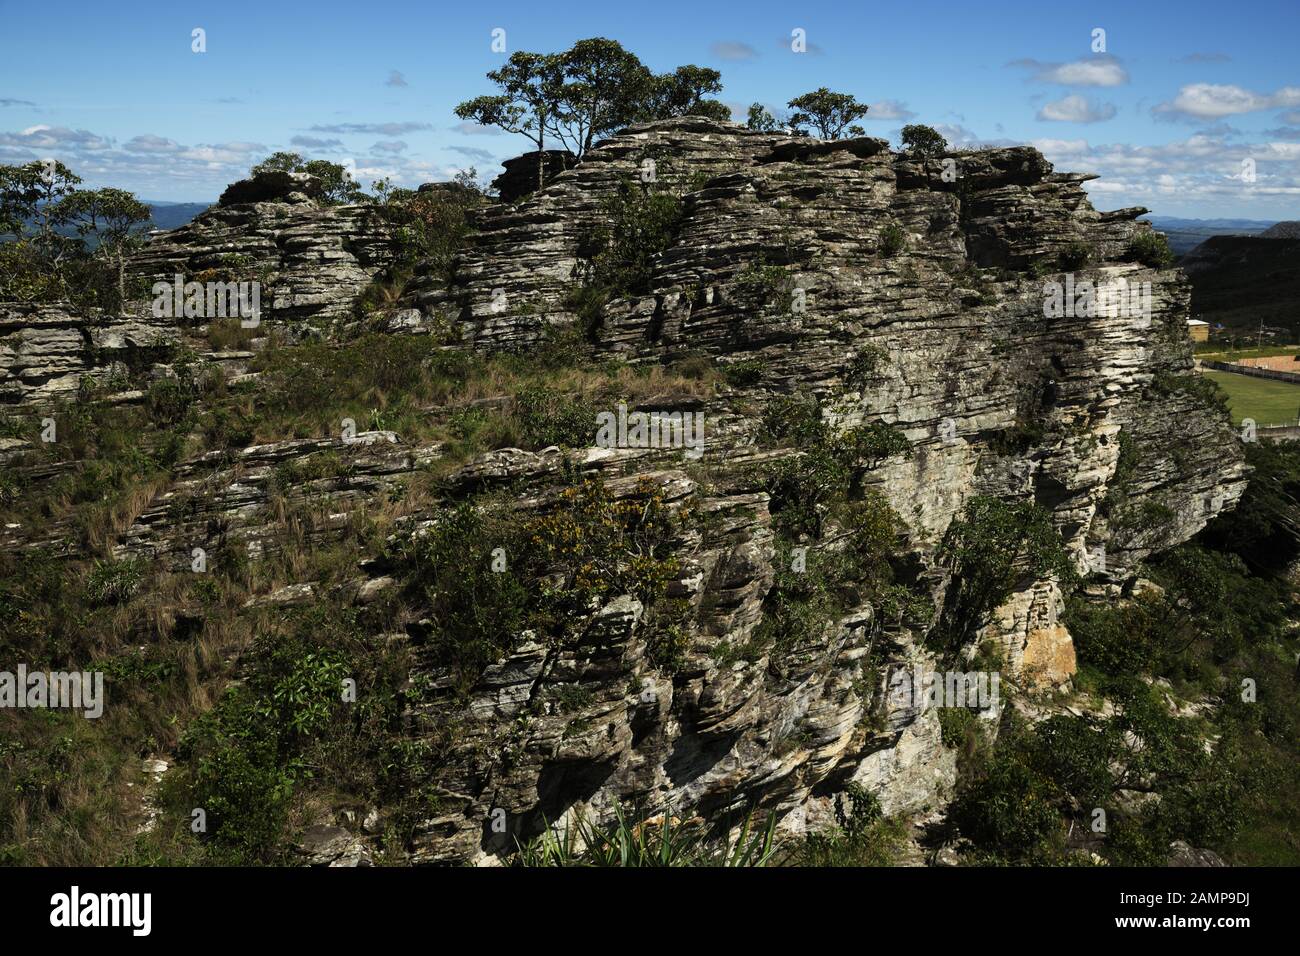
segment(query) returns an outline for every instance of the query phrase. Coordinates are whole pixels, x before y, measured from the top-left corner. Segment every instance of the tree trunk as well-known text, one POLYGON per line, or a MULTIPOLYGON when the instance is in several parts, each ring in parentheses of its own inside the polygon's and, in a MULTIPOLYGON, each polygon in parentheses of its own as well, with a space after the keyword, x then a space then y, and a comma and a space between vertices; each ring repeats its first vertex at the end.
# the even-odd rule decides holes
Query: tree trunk
POLYGON ((545 121, 539 118, 539 133, 537 142, 538 148, 538 191, 540 192, 544 186, 544 133, 542 130, 545 121))

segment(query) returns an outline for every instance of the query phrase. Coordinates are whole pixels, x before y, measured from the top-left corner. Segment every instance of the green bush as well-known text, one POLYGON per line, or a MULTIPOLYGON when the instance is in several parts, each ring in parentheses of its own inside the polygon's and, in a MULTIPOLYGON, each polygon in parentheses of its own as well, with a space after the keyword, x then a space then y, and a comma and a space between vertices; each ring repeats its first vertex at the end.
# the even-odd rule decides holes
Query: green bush
POLYGON ((1151 230, 1144 230, 1136 235, 1130 243, 1128 249, 1129 257, 1149 267, 1163 269, 1171 267, 1174 261, 1174 255, 1164 234, 1151 230))
POLYGON ((893 257, 905 248, 907 239, 906 233, 902 227, 896 223, 888 223, 882 231, 879 246, 880 253, 886 257, 893 257))
POLYGON ((101 606, 126 603, 139 592, 144 581, 146 565, 142 560, 130 559, 119 562, 109 561, 95 561, 86 584, 87 599, 93 606, 101 606))
POLYGON ((936 558, 952 572, 942 623, 935 636, 952 652, 972 633, 989 622, 992 614, 1010 595, 1017 585, 1054 576, 1068 588, 1075 576, 1072 562, 1052 522, 1050 513, 1033 502, 1007 502, 988 496, 976 496, 968 502, 961 516, 950 524, 940 543, 936 558))
POLYGON ((519 425, 522 439, 530 447, 538 449, 554 445, 574 447, 588 447, 594 443, 596 430, 596 412, 594 406, 581 399, 568 396, 542 385, 528 385, 514 395, 513 415, 519 425))

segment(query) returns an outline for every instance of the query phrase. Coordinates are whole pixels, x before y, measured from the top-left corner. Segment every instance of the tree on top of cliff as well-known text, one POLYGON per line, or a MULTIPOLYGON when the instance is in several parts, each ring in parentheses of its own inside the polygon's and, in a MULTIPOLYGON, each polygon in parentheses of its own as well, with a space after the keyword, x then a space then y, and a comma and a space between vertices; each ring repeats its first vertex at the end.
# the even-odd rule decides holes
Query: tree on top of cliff
POLYGON ((487 73, 487 78, 500 87, 502 93, 477 97, 459 104, 454 112, 460 118, 526 136, 536 144, 538 156, 538 188, 544 185, 545 166, 543 153, 547 133, 553 123, 552 114, 559 104, 563 82, 563 69, 559 56, 516 51, 502 68, 487 73))
POLYGON ((789 124, 794 131, 802 132, 804 126, 809 126, 816 131, 821 139, 828 140, 838 139, 845 135, 854 136, 865 135, 863 127, 849 124, 868 113, 868 106, 860 103, 850 94, 834 92, 822 87, 814 91, 789 100, 788 107, 795 111, 790 117, 789 124))
POLYGON ((731 111, 724 104, 706 97, 722 90, 718 71, 693 65, 679 67, 671 73, 655 74, 616 41, 599 37, 580 40, 564 53, 546 55, 522 52, 513 54, 505 67, 487 74, 502 92, 462 102, 455 111, 458 117, 527 136, 536 144, 538 155, 538 184, 544 185, 545 163, 542 154, 548 134, 579 158, 601 138, 633 122, 692 115, 729 120, 731 111))
POLYGON ((780 124, 770 111, 760 103, 756 102, 749 107, 747 115, 746 126, 750 129, 762 132, 774 132, 780 128, 780 124))
POLYGON ((721 92, 722 86, 719 72, 712 69, 691 65, 679 66, 674 72, 656 76, 643 106, 650 119, 663 119, 679 116, 700 116, 723 121, 730 121, 731 109, 720 101, 704 98, 710 94, 721 92))
POLYGON ((255 176, 267 172, 300 172, 309 174, 319 179, 322 185, 321 199, 332 205, 362 202, 366 198, 362 187, 352 179, 345 166, 324 160, 306 160, 296 152, 279 151, 272 154, 260 163, 252 167, 251 174, 255 176))
POLYGON ((901 131, 901 141, 904 149, 922 157, 930 157, 935 156, 947 150, 948 144, 945 138, 934 128, 920 124, 910 124, 903 127, 901 131))

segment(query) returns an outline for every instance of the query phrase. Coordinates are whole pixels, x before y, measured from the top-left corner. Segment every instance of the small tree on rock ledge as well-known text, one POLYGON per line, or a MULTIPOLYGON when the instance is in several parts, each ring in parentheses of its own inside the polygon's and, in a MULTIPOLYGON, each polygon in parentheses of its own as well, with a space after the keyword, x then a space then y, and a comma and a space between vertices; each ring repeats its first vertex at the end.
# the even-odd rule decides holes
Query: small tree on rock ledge
POLYGON ((823 140, 839 139, 846 133, 850 136, 864 135, 865 131, 861 126, 849 124, 867 114, 869 106, 860 103, 850 94, 833 92, 823 87, 812 92, 804 94, 789 101, 788 106, 795 111, 789 118, 789 123, 793 130, 800 132, 804 126, 811 126, 823 140))

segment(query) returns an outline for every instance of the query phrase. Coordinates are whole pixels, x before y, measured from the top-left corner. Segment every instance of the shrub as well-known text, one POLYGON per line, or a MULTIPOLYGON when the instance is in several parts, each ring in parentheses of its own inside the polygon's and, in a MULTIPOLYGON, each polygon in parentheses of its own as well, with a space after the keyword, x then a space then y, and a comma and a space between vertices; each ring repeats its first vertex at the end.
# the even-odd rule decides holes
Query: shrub
POLYGON ((781 266, 768 263, 761 257, 737 274, 733 280, 733 295, 739 304, 758 311, 770 309, 777 314, 788 314, 793 306, 793 291, 790 273, 781 266))
POLYGON ((86 583, 86 598, 93 606, 101 606, 126 603, 139 592, 145 577, 145 563, 137 558, 121 561, 95 561, 86 583))
POLYGON ((1057 262, 1060 270, 1068 271, 1080 268, 1088 263, 1093 255, 1088 245, 1082 242, 1077 241, 1071 243, 1058 254, 1057 262))
POLYGON ((528 385, 514 395, 513 414, 519 425, 522 438, 531 448, 542 448, 555 445, 575 447, 588 447, 595 441, 595 408, 581 399, 573 398, 542 385, 528 385))
POLYGON ((879 243, 879 252, 886 257, 891 257, 902 251, 906 245, 907 238, 906 233, 901 226, 896 223, 888 223, 882 231, 879 243))
POLYGON ((1174 255, 1164 234, 1151 230, 1145 230, 1138 233, 1129 244, 1128 253, 1130 258, 1150 267, 1160 269, 1170 268, 1174 261, 1174 255))
POLYGON ((978 496, 968 502, 961 516, 951 523, 940 544, 936 558, 953 573, 939 635, 953 650, 965 637, 988 623, 993 611, 1007 599, 1017 584, 1054 576, 1068 586, 1074 575, 1073 565, 1047 511, 1032 502, 1008 503, 994 497, 978 496))

